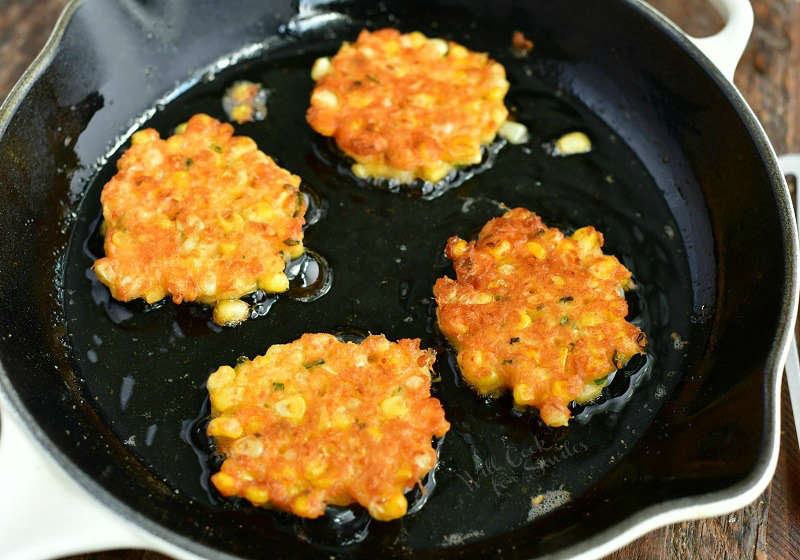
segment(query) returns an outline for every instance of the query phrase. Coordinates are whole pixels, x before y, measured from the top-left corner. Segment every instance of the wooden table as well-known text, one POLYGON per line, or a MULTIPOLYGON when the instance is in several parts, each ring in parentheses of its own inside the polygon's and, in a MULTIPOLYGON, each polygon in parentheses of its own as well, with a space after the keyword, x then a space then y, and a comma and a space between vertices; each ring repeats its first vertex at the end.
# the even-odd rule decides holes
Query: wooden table
MULTIPOLYGON (((606 560, 696 559, 765 560, 795 560, 800 558, 800 451, 794 430, 791 410, 784 382, 782 409, 782 447, 776 475, 770 487, 756 502, 742 510, 718 518, 682 523, 656 530, 609 556, 606 560)), ((800 152, 800 4, 795 0, 753 0, 756 17, 755 29, 736 75, 735 82, 762 122, 778 153, 800 152)), ((40 49, 66 0, 0 0, 0 98, 4 97, 14 82, 40 49)), ((708 34, 719 28, 722 23, 708 5, 708 0, 650 0, 653 4, 694 35, 708 34)), ((69 560, 164 560, 161 554, 139 551, 114 551, 73 557, 69 560)))

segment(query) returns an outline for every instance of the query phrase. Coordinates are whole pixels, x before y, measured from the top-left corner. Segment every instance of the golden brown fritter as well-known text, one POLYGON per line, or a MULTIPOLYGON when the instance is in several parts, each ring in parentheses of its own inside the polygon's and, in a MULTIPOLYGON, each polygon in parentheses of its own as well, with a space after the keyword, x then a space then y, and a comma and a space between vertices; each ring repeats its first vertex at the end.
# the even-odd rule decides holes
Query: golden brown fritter
POLYGON ((457 278, 439 277, 434 288, 439 326, 458 353, 458 363, 463 377, 481 394, 495 394, 507 388, 512 389, 515 404, 537 407, 543 421, 550 426, 565 426, 571 414, 567 406, 573 400, 585 401, 597 395, 603 384, 601 380, 626 363, 633 355, 644 352, 645 336, 638 328, 625 320, 628 310, 622 290, 631 286, 631 274, 615 257, 603 255, 603 236, 590 225, 565 238, 558 229, 546 227, 537 215, 523 208, 517 208, 486 223, 476 241, 468 242, 457 237, 448 239, 446 254, 453 262, 457 278))
POLYGON ((352 168, 356 176, 390 178, 406 183, 418 178, 433 182, 441 179, 457 166, 479 163, 481 159, 481 145, 490 143, 508 115, 503 99, 509 87, 503 67, 483 53, 472 52, 457 43, 428 38, 418 32, 403 34, 393 28, 371 32, 363 30, 355 43, 345 43, 332 59, 319 59, 312 70, 312 76, 317 80, 307 114, 308 123, 320 134, 334 137, 339 148, 356 161, 352 168))
POLYGON ((212 476, 213 485, 225 496, 242 496, 257 506, 270 505, 310 519, 322 515, 326 505, 362 504, 376 520, 391 520, 405 515, 408 506, 403 494, 435 466, 436 458, 431 438, 443 436, 450 428, 438 399, 430 397, 431 367, 435 358, 433 350, 420 350, 418 340, 404 339, 392 344, 384 336, 369 336, 359 344, 342 342, 327 334, 307 334, 289 344, 271 346, 266 354, 233 367, 222 366, 211 375, 207 384, 211 400, 213 418, 207 429, 226 458, 219 473, 212 476))
POLYGON ((131 147, 124 153, 117 164, 118 172, 105 186, 101 195, 105 225, 105 256, 95 262, 94 269, 99 279, 109 287, 114 298, 124 301, 142 298, 151 304, 170 294, 174 302, 191 301, 218 305, 214 319, 223 324, 246 318, 248 306, 233 300, 258 289, 279 293, 288 289, 288 280, 284 272, 286 260, 302 255, 305 202, 298 189, 300 178, 279 167, 247 137, 233 135, 233 127, 201 113, 191 118, 180 133, 163 140, 154 129, 141 130, 133 135, 131 147))

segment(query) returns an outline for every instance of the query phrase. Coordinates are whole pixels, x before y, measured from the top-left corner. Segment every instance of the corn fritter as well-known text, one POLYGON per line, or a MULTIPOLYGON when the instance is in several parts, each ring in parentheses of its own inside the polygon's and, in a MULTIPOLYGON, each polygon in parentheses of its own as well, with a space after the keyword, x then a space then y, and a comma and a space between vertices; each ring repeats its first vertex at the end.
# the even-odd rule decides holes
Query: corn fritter
POLYGON ((341 150, 356 161, 351 170, 359 177, 387 178, 407 184, 417 178, 432 182, 439 181, 456 167, 479 163, 482 157, 481 146, 491 142, 509 114, 503 102, 509 86, 503 66, 490 59, 487 54, 474 52, 454 42, 428 38, 420 32, 402 34, 393 28, 374 31, 363 30, 355 43, 345 43, 332 59, 319 58, 312 69, 312 76, 317 82, 311 96, 307 119, 312 128, 324 136, 332 136, 341 150))
POLYGON ((431 367, 435 358, 433 350, 420 350, 418 340, 404 339, 392 344, 384 336, 369 336, 359 344, 342 342, 328 334, 306 334, 289 344, 271 346, 265 354, 233 367, 221 366, 207 380, 213 417, 207 429, 226 458, 219 472, 210 479, 223 496, 241 496, 257 506, 270 505, 303 517, 314 518, 323 514, 326 505, 362 504, 378 521, 402 517, 408 509, 404 493, 433 468, 437 459, 431 438, 443 436, 450 428, 438 399, 430 397, 431 367))
POLYGON ((303 227, 306 203, 299 190, 300 178, 279 167, 247 137, 233 135, 233 127, 201 113, 192 117, 179 133, 163 140, 154 129, 141 130, 133 135, 131 147, 119 158, 117 174, 105 185, 101 195, 105 233, 105 256, 94 263, 94 271, 115 298, 126 302, 140 297, 152 304, 170 294, 174 302, 195 301, 207 304, 219 303, 214 315, 216 322, 229 325, 247 317, 248 310, 234 300, 259 288, 272 293, 285 291, 289 285, 284 269, 287 261, 303 254, 303 227))
POLYGON ((617 259, 602 252, 603 235, 591 226, 583 227, 567 238, 556 228, 547 228, 537 214, 518 207, 486 223, 476 241, 468 242, 457 237, 448 239, 446 253, 454 265, 456 280, 446 277, 439 278, 434 286, 439 326, 457 352, 457 361, 463 377, 482 395, 495 395, 510 387, 516 405, 538 407, 542 421, 551 426, 565 426, 570 418, 569 403, 574 400, 585 401, 599 394, 606 376, 625 365, 632 356, 643 352, 646 340, 640 329, 625 320, 628 310, 622 289, 631 287, 631 274, 617 259))

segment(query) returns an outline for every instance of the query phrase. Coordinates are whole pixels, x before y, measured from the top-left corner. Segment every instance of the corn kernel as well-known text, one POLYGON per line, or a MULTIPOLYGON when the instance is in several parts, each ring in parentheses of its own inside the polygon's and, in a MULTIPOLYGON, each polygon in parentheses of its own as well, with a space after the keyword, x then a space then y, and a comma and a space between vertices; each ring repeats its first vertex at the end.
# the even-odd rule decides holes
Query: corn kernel
POLYGON ((332 67, 330 58, 326 57, 321 57, 316 59, 312 66, 311 71, 311 78, 315 81, 317 81, 329 73, 332 67))
POLYGON ((515 386, 513 390, 513 397, 515 402, 522 405, 529 405, 534 403, 535 399, 535 393, 534 388, 527 384, 521 383, 515 386))
POLYGON ((395 475, 395 479, 401 482, 407 480, 413 476, 412 470, 407 466, 402 466, 396 471, 395 475))
POLYGON ((590 140, 587 135, 582 132, 571 132, 560 137, 555 144, 556 153, 559 155, 569 155, 585 153, 591 151, 592 145, 590 140))
POLYGON ((414 48, 418 48, 427 42, 427 37, 419 31, 413 31, 407 35, 410 41, 411 46, 414 48))
POLYGON ((506 93, 508 87, 496 86, 490 89, 486 94, 486 98, 491 101, 498 101, 502 100, 506 93))
POLYGON ((264 504, 269 501, 269 492, 265 489, 254 486, 249 486, 245 491, 245 498, 251 502, 254 506, 260 506, 264 504))
POLYGON ((321 477, 327 471, 327 466, 325 462, 321 460, 316 459, 312 459, 305 467, 305 473, 310 479, 315 480, 321 477))
POLYGON ((581 252, 585 254, 590 252, 602 246, 602 238, 600 233, 596 231, 593 227, 589 226, 576 230, 572 237, 578 244, 578 247, 581 252))
POLYGON ((472 303, 479 304, 487 304, 492 302, 494 298, 490 293, 482 292, 475 295, 473 299, 472 303))
POLYGON ((306 410, 306 403, 302 396, 298 395, 292 396, 277 402, 274 407, 276 413, 282 417, 297 421, 301 419, 304 415, 306 410))
POLYGON ((435 454, 431 453, 429 454, 421 453, 416 455, 414 459, 414 463, 421 471, 426 472, 433 468, 435 461, 435 454))
POLYGON ((210 375, 206 385, 208 390, 211 392, 218 390, 233 383, 236 376, 235 370, 231 367, 226 365, 218 368, 215 372, 210 375))
POLYGON ((314 512, 312 506, 310 498, 306 495, 303 495, 296 497, 292 504, 292 511, 296 514, 302 517, 312 517, 314 512))
POLYGON ((332 91, 323 89, 324 90, 315 90, 311 97, 311 104, 324 108, 334 109, 338 107, 339 103, 338 97, 332 91))
POLYGON ((617 260, 613 257, 605 257, 589 267, 589 273, 600 279, 605 280, 612 278, 617 267, 617 260))
POLYGON ((462 59, 468 57, 468 52, 466 48, 460 45, 452 44, 449 49, 448 54, 453 57, 458 59, 462 59))
POLYGON ((591 327, 599 325, 603 322, 603 318, 601 314, 597 312, 587 312, 582 314, 580 318, 580 323, 582 326, 591 327))
POLYGON ((253 458, 259 457, 262 453, 264 449, 263 444, 260 439, 254 436, 247 436, 237 440, 231 447, 231 454, 253 458))
POLYGON ((240 393, 240 388, 233 386, 228 386, 220 389, 215 392, 210 394, 211 403, 214 409, 218 411, 223 412, 235 405, 238 401, 240 393))
POLYGON ((253 139, 243 136, 239 136, 231 139, 229 146, 229 155, 234 158, 238 158, 247 153, 255 151, 259 148, 253 139))
POLYGON ((567 426, 569 417, 568 411, 550 404, 547 404, 541 409, 540 414, 543 421, 549 426, 554 427, 567 426))
POLYGON ((155 140, 152 130, 146 129, 137 132, 132 135, 131 140, 132 145, 137 145, 147 143, 155 140))
POLYGON ((387 521, 399 518, 406 514, 407 510, 407 500, 400 492, 382 501, 377 501, 370 503, 367 509, 372 517, 380 521, 387 521))
POLYGON ((239 231, 243 228, 244 224, 244 220, 239 213, 234 212, 229 219, 226 219, 221 216, 217 217, 218 222, 223 229, 227 232, 234 231, 239 231))
POLYGON ((234 107, 231 111, 230 115, 232 120, 238 123, 242 123, 249 122, 253 120, 253 115, 254 111, 252 106, 245 104, 239 104, 234 107))
POLYGON ((236 249, 237 245, 235 242, 229 241, 223 241, 218 244, 217 249, 221 255, 229 255, 236 249))
POLYGON ((208 435, 216 437, 222 437, 237 438, 242 436, 243 432, 241 424, 236 418, 218 417, 211 420, 209 423, 207 431, 208 435))
POLYGON ((436 182, 440 181, 452 170, 452 166, 443 162, 438 162, 438 163, 425 166, 422 170, 422 179, 431 182, 436 182))
POLYGON ((305 251, 305 248, 302 242, 299 242, 293 245, 289 245, 287 251, 290 258, 293 259, 299 258, 305 251))
POLYGON ((529 138, 528 128, 522 123, 506 120, 500 127, 498 130, 498 134, 512 144, 521 144, 527 142, 529 138))
POLYGON ((533 254, 535 258, 540 259, 544 259, 546 256, 546 250, 538 243, 534 241, 530 241, 526 243, 526 248, 533 254))
POLYGON ((249 317, 250 311, 249 305, 244 301, 237 299, 226 300, 218 301, 213 310, 213 319, 216 324, 227 326, 234 326, 241 323, 249 317))
POLYGON ((555 380, 551 385, 551 394, 556 397, 560 399, 569 399, 570 396, 566 386, 565 382, 561 380, 555 380))
POLYGON ((416 376, 409 377, 405 382, 405 386, 410 389, 415 390, 420 388, 424 385, 425 381, 423 377, 414 375, 416 376))
POLYGON ((111 265, 108 261, 103 260, 94 265, 94 270, 100 281, 107 285, 112 283, 116 277, 116 275, 111 265))
POLYGON ((480 372, 481 377, 473 377, 470 381, 481 394, 488 394, 493 392, 500 388, 503 384, 501 379, 497 372, 493 370, 486 372, 480 372))
POLYGON ((144 297, 145 301, 149 304, 155 303, 163 299, 167 295, 164 289, 157 287, 149 290, 144 293, 144 297))
POLYGON ((339 408, 334 414, 332 419, 333 425, 339 429, 345 429, 351 425, 354 421, 352 417, 345 411, 339 408))
POLYGON ((266 202, 259 202, 247 212, 248 220, 258 223, 266 223, 270 221, 274 215, 274 211, 270 203, 266 202))
POLYGON ((507 240, 503 240, 489 251, 497 260, 506 254, 511 250, 511 244, 507 240))
MULTIPOLYGON (((362 90, 355 90, 347 95, 347 101, 348 105, 359 108, 364 108, 371 104, 374 99, 374 96, 371 92, 362 90)), ((360 129, 360 123, 358 123, 359 127, 360 129)))
POLYGON ((171 189, 181 189, 185 188, 189 186, 190 178, 188 172, 184 170, 180 170, 173 173, 169 176, 165 182, 165 186, 171 189))
POLYGON ((519 311, 520 318, 517 324, 517 329, 523 329, 528 327, 532 323, 532 319, 528 313, 524 311, 519 311))
POLYGON ((468 245, 466 241, 462 239, 457 240, 451 247, 451 253, 453 257, 460 257, 466 252, 468 245))
POLYGON ((396 395, 383 400, 380 406, 382 414, 390 419, 405 416, 408 411, 407 405, 401 395, 396 395))
POLYGON ((449 49, 447 42, 438 38, 428 40, 428 46, 437 52, 442 57, 446 55, 449 49))
POLYGON ((289 281, 287 276, 283 272, 264 277, 265 276, 259 277, 257 282, 259 288, 271 293, 279 293, 287 291, 289 288, 289 281))
POLYGON ((211 476, 211 481, 220 493, 224 496, 230 496, 235 493, 238 485, 237 480, 227 474, 222 472, 218 472, 211 476))

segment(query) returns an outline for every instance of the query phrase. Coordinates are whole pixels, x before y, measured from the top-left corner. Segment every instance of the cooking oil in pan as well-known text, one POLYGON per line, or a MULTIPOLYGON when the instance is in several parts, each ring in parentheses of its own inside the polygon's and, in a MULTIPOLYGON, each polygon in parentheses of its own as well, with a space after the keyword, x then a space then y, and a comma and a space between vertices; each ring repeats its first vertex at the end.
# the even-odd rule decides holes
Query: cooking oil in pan
POLYGON ((507 104, 517 120, 527 125, 531 137, 527 145, 491 145, 482 166, 439 188, 419 185, 401 196, 355 178, 331 146, 304 123, 311 83, 308 71, 315 58, 337 48, 339 41, 331 41, 328 51, 304 52, 301 47, 287 47, 216 73, 214 80, 198 82, 155 112, 145 124, 167 134, 197 111, 225 119, 220 100, 226 87, 238 80, 257 81, 270 89, 267 120, 236 125, 236 133, 252 137, 279 165, 299 175, 309 206, 304 244, 311 249, 303 260, 291 264, 298 272, 288 296, 252 295, 257 318, 234 328, 220 328, 209 321, 210 311, 201 305, 115 303, 89 269, 103 249, 98 232, 101 188, 113 175, 121 149, 110 155, 86 189, 64 265, 65 316, 76 368, 88 400, 133 458, 215 526, 236 525, 236 531, 284 532, 323 546, 349 543, 370 550, 383 546, 433 549, 495 536, 530 523, 547 523, 548 513, 531 519, 532 498, 567 491, 573 505, 622 458, 649 424, 686 369, 686 350, 675 350, 672 332, 693 345, 689 314, 694 302, 684 242, 660 189, 634 153, 602 121, 564 91, 557 72, 531 57, 522 61, 491 51, 505 66, 512 84, 507 104), (293 341, 306 332, 331 332, 357 340, 366 333, 381 333, 393 340, 409 336, 438 351, 432 392, 442 403, 452 431, 439 444, 439 465, 405 518, 389 523, 372 522, 355 509, 333 510, 321 520, 309 521, 220 499, 208 485, 208 476, 217 464, 202 427, 207 415, 205 382, 210 372, 242 355, 261 355, 270 345, 293 341), (627 295, 633 320, 649 335, 649 356, 616 373, 598 402, 575 408, 570 427, 553 429, 540 425, 535 414, 515 412, 508 397, 486 401, 459 380, 452 353, 437 332, 432 306, 433 281, 453 271, 441 254, 448 236, 469 237, 490 219, 515 206, 527 207, 566 232, 591 223, 606 235, 605 252, 616 255, 636 275, 637 289, 627 295), (573 129, 585 131, 592 140, 592 152, 562 158, 551 158, 540 145, 573 129), (323 290, 327 295, 309 303, 299 301, 323 290), (121 407, 123 377, 131 390, 121 407))

